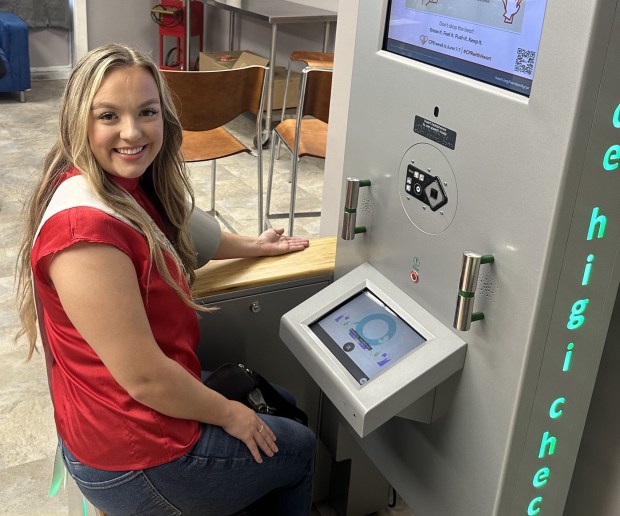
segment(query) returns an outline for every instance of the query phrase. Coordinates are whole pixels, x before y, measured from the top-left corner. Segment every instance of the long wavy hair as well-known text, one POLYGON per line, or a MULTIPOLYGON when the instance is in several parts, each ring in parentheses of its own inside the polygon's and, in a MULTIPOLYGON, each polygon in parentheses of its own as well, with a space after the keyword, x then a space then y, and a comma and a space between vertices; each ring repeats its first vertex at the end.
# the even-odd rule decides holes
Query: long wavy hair
POLYGON ((189 307, 201 309, 171 275, 164 259, 165 243, 152 221, 115 183, 108 178, 92 153, 88 139, 88 121, 93 100, 106 73, 113 68, 142 67, 151 73, 159 90, 164 129, 162 148, 140 180, 141 186, 149 196, 164 220, 166 237, 175 249, 180 273, 185 273, 191 285, 195 277, 196 254, 189 231, 189 217, 194 205, 194 197, 187 170, 181 154, 182 130, 170 92, 157 66, 149 56, 136 50, 120 44, 110 44, 91 51, 82 58, 70 75, 61 100, 59 116, 59 131, 54 144, 44 160, 42 173, 25 207, 25 228, 16 268, 17 301, 21 324, 15 340, 25 335, 29 343, 28 360, 36 349, 37 329, 37 317, 32 285, 31 252, 34 238, 45 211, 58 184, 60 175, 73 168, 78 169, 96 196, 105 204, 128 219, 143 232, 148 243, 151 261, 165 281, 189 307))

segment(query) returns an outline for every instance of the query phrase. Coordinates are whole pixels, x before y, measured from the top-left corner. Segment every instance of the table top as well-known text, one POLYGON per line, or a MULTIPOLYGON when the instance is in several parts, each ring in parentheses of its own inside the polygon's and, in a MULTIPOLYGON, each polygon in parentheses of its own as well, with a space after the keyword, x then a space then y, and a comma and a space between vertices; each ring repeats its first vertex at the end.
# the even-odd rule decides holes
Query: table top
POLYGON ((250 288, 320 276, 332 276, 334 272, 336 245, 336 237, 326 237, 311 240, 309 247, 305 250, 274 257, 264 257, 218 260, 213 260, 196 271, 196 279, 192 287, 193 296, 198 298, 216 294, 220 294, 250 288))
POLYGON ((217 7, 258 18, 271 24, 290 23, 327 22, 332 22, 337 20, 337 14, 336 12, 303 5, 283 0, 207 0, 207 4, 217 7))

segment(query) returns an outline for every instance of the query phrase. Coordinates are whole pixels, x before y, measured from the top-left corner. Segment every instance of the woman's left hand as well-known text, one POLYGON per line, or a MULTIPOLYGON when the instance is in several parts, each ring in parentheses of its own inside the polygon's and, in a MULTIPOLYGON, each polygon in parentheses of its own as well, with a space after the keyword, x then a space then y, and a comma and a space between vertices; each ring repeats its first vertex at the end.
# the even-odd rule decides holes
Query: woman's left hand
POLYGON ((309 240, 304 238, 284 236, 284 228, 272 229, 265 230, 258 238, 258 243, 261 249, 261 255, 266 256, 274 256, 302 250, 309 246, 309 240))

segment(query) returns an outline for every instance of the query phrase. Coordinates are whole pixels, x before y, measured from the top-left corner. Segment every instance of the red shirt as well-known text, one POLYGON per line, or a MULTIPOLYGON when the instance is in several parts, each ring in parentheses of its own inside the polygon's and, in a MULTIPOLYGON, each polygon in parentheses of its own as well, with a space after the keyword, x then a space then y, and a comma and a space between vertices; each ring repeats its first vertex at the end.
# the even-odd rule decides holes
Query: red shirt
MULTIPOLYGON (((50 287, 40 267, 40 260, 79 242, 91 242, 112 245, 130 257, 135 267, 147 316, 155 339, 164 353, 190 371, 196 378, 200 378, 200 364, 195 352, 199 339, 198 319, 195 311, 183 303, 159 275, 154 265, 149 271, 149 251, 145 236, 126 223, 95 208, 80 206, 67 209, 52 216, 43 226, 34 244, 31 257, 34 281, 43 306, 43 321, 49 345, 48 374, 57 430, 66 445, 83 464, 104 470, 130 470, 147 468, 171 461, 188 452, 200 436, 199 422, 168 417, 134 400, 113 378, 98 356, 70 322, 54 289, 50 287)), ((109 177, 130 193, 162 229, 161 220, 147 196, 138 185, 138 179, 109 177)), ((80 173, 74 170, 68 173, 63 180, 80 173)), ((173 278, 177 271, 173 264, 170 268, 173 278)))

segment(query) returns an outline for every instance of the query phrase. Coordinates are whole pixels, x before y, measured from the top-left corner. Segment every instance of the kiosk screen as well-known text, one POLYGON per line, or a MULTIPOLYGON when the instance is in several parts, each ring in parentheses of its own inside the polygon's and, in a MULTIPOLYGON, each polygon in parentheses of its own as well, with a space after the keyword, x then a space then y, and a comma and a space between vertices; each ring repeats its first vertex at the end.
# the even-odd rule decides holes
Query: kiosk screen
POLYGON ((384 38, 384 50, 432 65, 528 96, 530 95, 547 0, 390 0, 384 38))
POLYGON ((311 330, 359 383, 363 385, 426 341, 424 337, 405 322, 392 310, 367 288, 308 326, 311 330))

